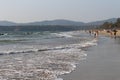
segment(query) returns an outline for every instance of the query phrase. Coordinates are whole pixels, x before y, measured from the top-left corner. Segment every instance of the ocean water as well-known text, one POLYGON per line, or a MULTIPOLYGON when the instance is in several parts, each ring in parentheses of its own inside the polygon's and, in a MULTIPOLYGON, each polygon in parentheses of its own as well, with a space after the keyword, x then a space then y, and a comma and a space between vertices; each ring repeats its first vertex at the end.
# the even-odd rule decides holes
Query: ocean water
POLYGON ((76 66, 80 60, 86 59, 87 54, 85 53, 85 49, 92 46, 97 45, 97 40, 93 38, 84 32, 80 31, 60 32, 53 32, 46 31, 42 32, 1 32, 4 34, 0 35, 0 80, 61 80, 63 79, 57 77, 64 74, 67 74, 75 70, 76 66))

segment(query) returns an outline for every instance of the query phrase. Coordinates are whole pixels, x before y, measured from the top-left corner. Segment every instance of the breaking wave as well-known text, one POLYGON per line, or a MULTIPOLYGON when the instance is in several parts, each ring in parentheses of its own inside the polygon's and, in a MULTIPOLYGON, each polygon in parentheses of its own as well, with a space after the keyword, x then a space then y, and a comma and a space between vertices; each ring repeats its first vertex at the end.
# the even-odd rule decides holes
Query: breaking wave
MULTIPOLYGON (((39 45, 41 39, 35 37, 35 41, 34 42, 30 41, 27 43, 24 42, 23 44, 19 43, 12 44, 8 45, 9 44, 0 45, 0 80, 63 80, 62 78, 58 78, 59 75, 67 74, 72 72, 76 68, 76 64, 78 64, 80 60, 86 59, 87 54, 85 53, 85 49, 91 46, 97 45, 97 40, 95 39, 89 39, 81 41, 78 37, 77 38, 76 32, 64 32, 62 33, 51 33, 54 35, 63 38, 63 40, 60 42, 64 44, 62 44, 54 43, 58 45, 49 45, 51 44, 45 45, 39 45), (69 42, 65 44, 64 43, 63 41, 66 40, 73 40, 70 38, 74 38, 77 39, 78 42, 74 42, 69 44, 69 42), (36 40, 37 42, 35 42, 36 40), (35 44, 37 43, 37 45, 35 44), (64 35, 64 38, 63 37, 64 35)), ((48 42, 51 40, 53 41, 54 40, 55 42, 56 39, 49 39, 48 42)), ((77 35, 79 33, 78 31, 77 35)), ((36 34, 38 34, 37 32, 36 34)))

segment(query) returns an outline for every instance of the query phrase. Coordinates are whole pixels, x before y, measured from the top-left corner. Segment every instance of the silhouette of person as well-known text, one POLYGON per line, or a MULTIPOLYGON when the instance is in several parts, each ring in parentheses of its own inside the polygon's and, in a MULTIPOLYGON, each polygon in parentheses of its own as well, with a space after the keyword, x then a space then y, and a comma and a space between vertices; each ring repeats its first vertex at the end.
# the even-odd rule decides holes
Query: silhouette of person
POLYGON ((117 32, 117 30, 115 28, 113 31, 114 38, 116 38, 117 32))
POLYGON ((99 34, 99 33, 98 29, 97 31, 94 31, 94 38, 97 38, 99 34))

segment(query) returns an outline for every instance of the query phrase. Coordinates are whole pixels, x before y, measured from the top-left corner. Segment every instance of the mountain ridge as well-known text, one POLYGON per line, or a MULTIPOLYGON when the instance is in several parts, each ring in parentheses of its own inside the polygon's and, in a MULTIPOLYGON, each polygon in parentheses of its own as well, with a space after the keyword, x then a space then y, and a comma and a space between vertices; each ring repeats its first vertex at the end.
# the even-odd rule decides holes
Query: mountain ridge
POLYGON ((61 25, 66 26, 79 26, 92 25, 100 25, 104 23, 105 22, 112 22, 112 23, 116 22, 117 18, 112 18, 104 20, 103 20, 91 22, 85 23, 86 22, 75 21, 63 19, 50 20, 40 21, 31 22, 25 23, 17 23, 10 21, 0 21, 0 26, 11 26, 24 25, 22 26, 29 25, 33 26, 46 25, 59 25, 63 26, 61 25))
POLYGON ((91 22, 87 23, 88 25, 92 24, 96 25, 100 25, 106 22, 110 22, 113 23, 117 21, 117 18, 109 18, 111 19, 102 20, 91 22))

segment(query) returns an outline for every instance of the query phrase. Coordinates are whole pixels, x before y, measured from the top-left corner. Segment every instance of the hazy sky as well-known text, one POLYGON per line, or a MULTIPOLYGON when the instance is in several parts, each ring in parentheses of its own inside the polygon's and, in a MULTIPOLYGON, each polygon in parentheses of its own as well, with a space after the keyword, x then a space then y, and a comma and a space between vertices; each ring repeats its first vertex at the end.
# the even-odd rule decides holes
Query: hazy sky
POLYGON ((120 17, 120 0, 0 0, 0 20, 6 20, 18 22, 24 22, 39 21, 46 20, 63 19, 67 19, 71 20, 87 22, 112 18, 120 17))

